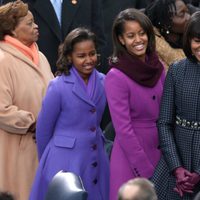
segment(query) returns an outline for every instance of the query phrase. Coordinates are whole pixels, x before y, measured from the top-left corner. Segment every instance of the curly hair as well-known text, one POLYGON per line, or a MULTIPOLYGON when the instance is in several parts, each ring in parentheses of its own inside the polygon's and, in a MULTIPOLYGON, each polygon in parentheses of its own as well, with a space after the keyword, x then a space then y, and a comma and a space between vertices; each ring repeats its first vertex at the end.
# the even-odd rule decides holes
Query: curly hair
POLYGON ((68 57, 73 51, 75 44, 79 43, 80 42, 89 40, 93 41, 96 49, 97 49, 97 39, 95 34, 88 29, 83 27, 79 27, 71 31, 66 37, 63 43, 59 47, 58 53, 59 51, 59 57, 56 64, 57 66, 57 71, 55 75, 60 75, 64 73, 65 75, 69 75, 69 71, 72 66, 72 64, 68 57))
POLYGON ((27 15, 28 11, 28 5, 24 3, 20 0, 16 0, 18 1, 11 2, 4 5, 0 6, 0 40, 4 40, 4 36, 7 35, 13 36, 13 33, 12 33, 16 26, 17 26, 20 19, 21 18, 27 15))

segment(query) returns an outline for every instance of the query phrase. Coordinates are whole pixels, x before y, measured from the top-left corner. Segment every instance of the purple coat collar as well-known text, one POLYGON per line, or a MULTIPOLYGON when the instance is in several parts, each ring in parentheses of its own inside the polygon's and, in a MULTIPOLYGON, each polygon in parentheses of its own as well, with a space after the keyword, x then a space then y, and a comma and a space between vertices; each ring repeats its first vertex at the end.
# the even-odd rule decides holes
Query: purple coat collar
POLYGON ((98 101, 103 94, 104 92, 104 78, 106 76, 96 70, 93 72, 95 72, 96 80, 94 86, 93 93, 91 97, 91 99, 89 96, 86 91, 85 91, 80 83, 80 82, 76 76, 73 72, 72 74, 70 69, 70 75, 61 75, 62 78, 65 83, 70 83, 73 85, 72 88, 72 92, 77 96, 83 100, 87 103, 94 106, 98 101))

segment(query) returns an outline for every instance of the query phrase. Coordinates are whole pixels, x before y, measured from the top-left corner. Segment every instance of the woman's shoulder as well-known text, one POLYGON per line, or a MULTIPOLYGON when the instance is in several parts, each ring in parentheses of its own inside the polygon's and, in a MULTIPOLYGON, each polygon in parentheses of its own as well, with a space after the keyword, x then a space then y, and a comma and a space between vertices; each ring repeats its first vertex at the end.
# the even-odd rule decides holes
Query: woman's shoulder
POLYGON ((182 59, 178 61, 177 61, 170 65, 168 72, 168 74, 172 74, 172 76, 182 77, 180 76, 184 75, 185 70, 188 68, 188 67, 192 69, 192 67, 190 66, 195 65, 195 64, 188 59, 187 58, 183 58, 185 59, 182 59))
POLYGON ((118 69, 114 67, 112 68, 108 71, 108 72, 106 76, 106 78, 110 77, 114 77, 122 79, 124 78, 128 78, 127 77, 123 72, 118 69))
POLYGON ((49 86, 57 87, 62 84, 64 80, 62 79, 64 79, 63 76, 64 75, 61 75, 57 76, 51 80, 50 79, 49 86))
POLYGON ((6 51, 0 48, 0 68, 1 72, 3 70, 8 70, 12 69, 13 63, 14 65, 16 61, 14 56, 6 51))
POLYGON ((123 84, 123 87, 127 87, 131 82, 131 86, 133 82, 131 81, 129 80, 131 80, 128 76, 118 69, 114 68, 111 68, 107 74, 105 78, 105 84, 110 87, 110 86, 114 84, 114 85, 118 85, 122 86, 123 84))
POLYGON ((47 60, 46 56, 40 51, 38 51, 39 55, 40 58, 43 59, 47 60))
POLYGON ((1 44, 0 47, 0 62, 4 62, 5 61, 9 62, 10 60, 8 60, 8 57, 10 59, 12 56, 13 58, 13 56, 2 48, 1 49, 1 44))
POLYGON ((170 69, 173 70, 180 70, 184 69, 188 62, 188 60, 189 59, 185 58, 183 59, 182 59, 178 61, 173 62, 170 66, 169 71, 170 69))
POLYGON ((47 93, 49 93, 62 94, 63 88, 63 80, 62 76, 58 76, 50 80, 49 85, 48 83, 48 88, 47 93))

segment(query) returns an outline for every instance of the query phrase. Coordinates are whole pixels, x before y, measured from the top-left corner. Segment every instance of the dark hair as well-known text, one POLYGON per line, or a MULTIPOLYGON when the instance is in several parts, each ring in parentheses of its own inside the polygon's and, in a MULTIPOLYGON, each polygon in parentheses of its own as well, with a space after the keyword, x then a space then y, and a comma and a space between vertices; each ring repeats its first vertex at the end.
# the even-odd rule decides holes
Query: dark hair
POLYGON ((192 15, 185 28, 185 31, 183 39, 183 49, 185 54, 187 58, 194 62, 196 62, 198 61, 194 55, 193 54, 191 48, 191 41, 193 38, 197 38, 200 39, 200 11, 196 12, 192 15))
POLYGON ((97 39, 95 34, 88 29, 83 27, 79 27, 71 31, 66 37, 62 45, 60 45, 59 50, 59 57, 57 61, 57 70, 56 75, 61 75, 63 72, 65 75, 69 75, 69 71, 72 66, 72 64, 68 57, 73 51, 74 47, 74 45, 80 42, 89 40, 93 41, 96 49, 97 49, 97 39))
POLYGON ((113 59, 126 52, 126 48, 123 46, 119 40, 119 36, 120 36, 123 34, 124 30, 124 26, 126 21, 134 21, 138 22, 143 29, 146 34, 147 34, 148 40, 147 53, 151 53, 155 51, 155 37, 152 24, 148 17, 140 11, 136 9, 132 8, 130 8, 120 12, 115 19, 113 25, 112 29, 113 47, 113 54, 111 60, 113 57, 113 59))
POLYGON ((18 1, 11 2, 4 5, 0 6, 0 40, 4 40, 4 37, 5 35, 9 35, 13 36, 13 34, 12 32, 18 24, 20 18, 21 18, 27 15, 28 11, 28 5, 24 3, 20 0, 16 0, 18 1))
POLYGON ((159 29, 160 33, 165 37, 169 32, 171 29, 173 23, 172 20, 173 17, 176 13, 176 3, 175 5, 176 0, 156 0, 154 1, 146 7, 145 12, 145 13, 149 18, 154 26, 159 29))
POLYGON ((10 194, 6 192, 0 192, 0 200, 14 200, 14 197, 10 194))

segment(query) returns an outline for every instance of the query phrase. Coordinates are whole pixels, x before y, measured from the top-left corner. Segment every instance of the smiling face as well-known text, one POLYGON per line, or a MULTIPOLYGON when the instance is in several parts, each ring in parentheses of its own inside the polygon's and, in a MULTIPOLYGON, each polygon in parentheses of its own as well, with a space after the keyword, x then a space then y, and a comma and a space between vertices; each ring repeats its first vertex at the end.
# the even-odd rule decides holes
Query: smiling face
POLYGON ((36 42, 38 39, 39 34, 38 31, 38 27, 34 22, 33 16, 31 12, 29 10, 28 14, 20 19, 18 24, 15 28, 13 32, 13 37, 14 37, 23 43, 24 45, 29 46, 34 42, 36 42))
POLYGON ((193 38, 191 41, 191 49, 192 53, 200 63, 200 38, 193 38))
POLYGON ((119 37, 119 39, 122 45, 124 45, 126 49, 129 53, 130 54, 137 57, 143 61, 145 61, 146 50, 148 45, 148 37, 146 33, 138 22, 133 20, 131 21, 126 21, 124 25, 124 32, 119 37))
MULTIPOLYGON (((185 3, 181 0, 176 0, 175 4, 176 8, 176 13, 173 15, 172 20, 173 25, 172 26, 172 31, 176 33, 180 33, 180 34, 184 33, 184 29, 187 22, 190 18, 189 10, 188 9, 185 3)), ((175 12, 174 10, 173 12, 175 12)))
POLYGON ((97 55, 95 45, 93 41, 91 40, 84 40, 86 41, 79 42, 74 45, 73 50, 69 58, 81 77, 82 77, 85 82, 87 83, 88 80, 90 75, 95 67, 97 63, 97 55))

